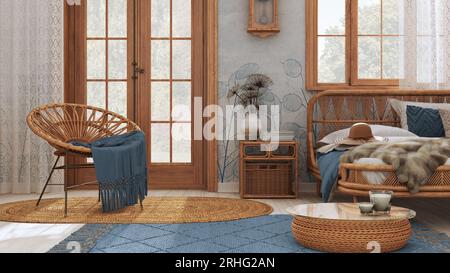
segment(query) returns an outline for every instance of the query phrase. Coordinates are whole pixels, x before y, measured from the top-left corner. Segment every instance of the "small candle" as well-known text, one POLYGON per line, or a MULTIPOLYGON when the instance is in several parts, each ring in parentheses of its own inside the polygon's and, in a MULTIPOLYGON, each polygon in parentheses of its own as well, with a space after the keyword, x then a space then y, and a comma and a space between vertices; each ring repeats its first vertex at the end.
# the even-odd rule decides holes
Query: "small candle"
POLYGON ((363 202, 365 203, 360 203, 359 206, 360 210, 362 214, 367 214, 372 212, 373 210, 374 204, 370 203, 363 202))
POLYGON ((388 210, 390 203, 391 199, 391 195, 386 193, 373 193, 371 196, 372 202, 374 203, 374 207, 376 211, 384 211, 388 210))

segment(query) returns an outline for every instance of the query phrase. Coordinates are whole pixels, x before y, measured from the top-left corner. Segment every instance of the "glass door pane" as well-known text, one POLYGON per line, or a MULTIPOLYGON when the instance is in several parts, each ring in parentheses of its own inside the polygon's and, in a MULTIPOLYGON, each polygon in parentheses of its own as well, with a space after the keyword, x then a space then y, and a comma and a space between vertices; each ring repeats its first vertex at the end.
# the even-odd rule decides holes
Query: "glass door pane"
POLYGON ((191 109, 192 99, 192 31, 192 0, 151 0, 151 35, 150 39, 151 55, 150 117, 150 142, 151 163, 162 163, 166 164, 175 163, 192 163, 192 113, 191 109))
POLYGON ((128 0, 86 0, 86 16, 87 30, 86 35, 87 55, 86 74, 87 88, 86 92, 87 104, 109 110, 125 116, 127 116, 127 92, 128 88, 127 81, 128 75, 127 71, 128 47, 127 20, 128 0))

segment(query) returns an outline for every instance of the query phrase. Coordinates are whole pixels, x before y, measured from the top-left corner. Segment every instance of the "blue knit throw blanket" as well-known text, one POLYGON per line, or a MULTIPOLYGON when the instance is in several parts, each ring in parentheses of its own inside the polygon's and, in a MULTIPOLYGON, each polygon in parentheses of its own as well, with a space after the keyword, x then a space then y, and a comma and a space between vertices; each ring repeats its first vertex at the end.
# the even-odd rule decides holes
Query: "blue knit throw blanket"
POLYGON ((127 134, 103 138, 92 143, 72 142, 73 145, 83 146, 91 148, 96 172, 96 176, 99 183, 103 212, 109 212, 119 210, 128 206, 132 206, 137 204, 139 200, 143 201, 147 195, 147 163, 145 135, 139 131, 134 131, 127 134))

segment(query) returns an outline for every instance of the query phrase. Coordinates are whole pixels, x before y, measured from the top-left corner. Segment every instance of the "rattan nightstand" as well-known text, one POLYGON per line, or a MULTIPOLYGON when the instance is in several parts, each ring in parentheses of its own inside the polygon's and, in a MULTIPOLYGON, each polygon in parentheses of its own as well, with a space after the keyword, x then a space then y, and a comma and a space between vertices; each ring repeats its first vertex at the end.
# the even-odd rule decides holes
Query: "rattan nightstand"
POLYGON ((260 198, 297 198, 298 190, 298 144, 294 141, 288 141, 280 142, 277 148, 272 151, 263 151, 262 146, 270 143, 259 141, 240 141, 240 192, 241 198, 247 198, 251 199, 260 198))

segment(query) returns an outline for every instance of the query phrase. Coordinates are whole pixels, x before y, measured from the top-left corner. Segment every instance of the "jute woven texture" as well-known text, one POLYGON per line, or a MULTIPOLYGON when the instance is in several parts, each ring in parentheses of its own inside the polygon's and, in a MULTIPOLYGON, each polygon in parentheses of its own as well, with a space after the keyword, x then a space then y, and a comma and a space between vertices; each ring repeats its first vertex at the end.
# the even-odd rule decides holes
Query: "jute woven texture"
POLYGON ((100 203, 98 203, 96 198, 75 198, 69 199, 68 206, 68 217, 63 216, 64 199, 52 199, 42 200, 41 205, 37 208, 34 200, 17 202, 0 205, 0 221, 28 223, 71 223, 94 224, 162 224, 185 223, 197 223, 235 220, 260 216, 268 215, 272 212, 272 208, 265 204, 259 202, 248 200, 220 198, 186 197, 148 197, 143 204, 144 208, 142 211, 139 206, 129 207, 117 212, 111 213, 102 213, 100 203))
POLYGON ((292 224, 292 231, 295 239, 305 247, 327 252, 346 253, 367 253, 372 250, 370 246, 374 243, 379 244, 381 252, 391 252, 400 249, 405 246, 411 235, 412 230, 408 219, 363 221, 339 220, 331 220, 296 216, 292 224))
POLYGON ((130 120, 118 114, 99 108, 91 106, 76 104, 52 104, 39 107, 31 111, 27 118, 27 123, 32 131, 37 135, 45 140, 52 146, 61 152, 73 153, 90 157, 91 155, 91 150, 83 146, 77 146, 70 143, 73 141, 78 141, 90 143, 105 137, 120 135, 132 131, 141 130, 138 126, 130 120))

